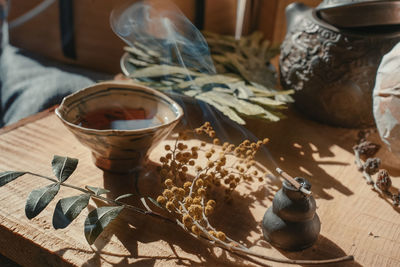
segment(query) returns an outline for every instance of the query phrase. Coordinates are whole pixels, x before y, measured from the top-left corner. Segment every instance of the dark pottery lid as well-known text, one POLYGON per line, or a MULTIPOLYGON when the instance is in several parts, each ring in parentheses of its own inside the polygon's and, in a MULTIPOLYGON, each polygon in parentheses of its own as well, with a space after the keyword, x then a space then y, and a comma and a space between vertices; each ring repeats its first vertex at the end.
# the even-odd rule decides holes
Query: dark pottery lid
POLYGON ((324 0, 316 9, 318 16, 327 22, 338 27, 345 28, 367 27, 378 26, 400 25, 400 0, 386 0, 382 1, 372 0, 324 0))

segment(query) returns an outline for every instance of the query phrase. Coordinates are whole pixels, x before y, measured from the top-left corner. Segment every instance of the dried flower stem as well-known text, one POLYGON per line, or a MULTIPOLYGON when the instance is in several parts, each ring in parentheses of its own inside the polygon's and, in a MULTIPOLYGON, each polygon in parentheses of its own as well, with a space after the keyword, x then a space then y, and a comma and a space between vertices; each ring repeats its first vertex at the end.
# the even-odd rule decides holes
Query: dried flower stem
MULTIPOLYGON (((253 251, 244 245, 232 239, 223 232, 216 229, 209 222, 209 216, 214 211, 215 201, 206 197, 213 186, 220 186, 225 183, 225 197, 230 200, 232 191, 242 182, 250 182, 256 179, 262 183, 266 174, 255 167, 255 155, 261 146, 266 144, 270 141, 266 138, 262 141, 252 142, 245 140, 238 146, 227 143, 220 146, 220 140, 215 137, 215 132, 207 121, 203 126, 193 130, 192 134, 205 135, 213 139, 211 147, 201 141, 199 146, 190 147, 183 142, 178 141, 178 139, 186 140, 188 132, 179 135, 173 145, 165 145, 166 155, 159 158, 162 165, 160 169, 160 175, 165 186, 161 195, 157 196, 157 202, 168 210, 175 219, 176 224, 192 236, 205 242, 209 245, 219 247, 234 254, 258 264, 266 265, 253 258, 291 264, 320 264, 352 260, 351 256, 324 261, 300 261, 274 258, 253 251), (191 169, 195 175, 191 177, 186 174, 191 169), (196 161, 201 155, 203 160, 196 161)), ((280 170, 283 175, 305 194, 309 195, 311 192, 307 190, 294 179, 280 170)))
MULTIPOLYGON (((363 149, 364 149, 366 153, 364 153, 370 155, 368 156, 372 156, 377 152, 376 148, 375 151, 369 151, 364 147, 355 146, 353 149, 355 156, 355 163, 359 171, 361 171, 365 180, 366 180, 367 184, 371 185, 374 191, 378 192, 382 197, 391 199, 392 201, 393 206, 398 206, 399 204, 399 195, 396 195, 390 192, 388 189, 391 185, 390 177, 389 176, 385 170, 382 171, 386 172, 387 179, 388 179, 387 183, 389 183, 386 187, 382 187, 383 191, 380 187, 374 180, 372 176, 367 170, 365 164, 372 158, 368 158, 366 162, 364 162, 361 158, 360 151, 358 150, 363 149)), ((368 143, 377 146, 379 146, 372 143, 368 143)), ((379 178, 378 181, 379 183, 379 178)))
POLYGON ((374 186, 372 187, 375 187, 375 183, 370 174, 369 175, 366 171, 362 171, 364 177, 368 185, 369 184, 374 186))
MULTIPOLYGON (((253 256, 265 260, 282 263, 291 264, 300 264, 317 265, 324 264, 335 263, 354 260, 354 256, 347 256, 339 257, 334 259, 322 260, 297 260, 283 259, 272 257, 262 254, 254 252, 245 246, 235 241, 228 237, 225 238, 231 243, 229 243, 221 240, 209 234, 207 230, 196 221, 193 223, 200 229, 203 236, 194 234, 188 231, 189 234, 198 239, 206 242, 210 245, 218 246, 218 247, 242 257, 244 256, 248 260, 254 261, 255 260, 247 256, 253 256)), ((177 225, 187 231, 186 227, 177 219, 176 220, 177 225)), ((184 203, 180 202, 180 206, 185 213, 188 213, 187 208, 186 210, 184 203)), ((205 218, 208 225, 210 225, 207 218, 203 212, 203 218, 205 218)), ((257 264, 264 265, 263 263, 256 261, 257 264)), ((175 210, 179 213, 179 208, 175 210)))
POLYGON ((360 154, 358 150, 355 148, 353 148, 353 150, 355 154, 355 162, 358 169, 361 170, 363 169, 363 165, 360 158, 360 154))
MULTIPOLYGON (((363 176, 367 183, 368 184, 372 185, 373 188, 377 188, 375 183, 371 175, 367 173, 364 169, 362 159, 361 159, 359 151, 356 149, 352 149, 354 150, 355 158, 355 162, 358 169, 362 171, 363 176)), ((379 189, 378 193, 380 191, 379 189)))

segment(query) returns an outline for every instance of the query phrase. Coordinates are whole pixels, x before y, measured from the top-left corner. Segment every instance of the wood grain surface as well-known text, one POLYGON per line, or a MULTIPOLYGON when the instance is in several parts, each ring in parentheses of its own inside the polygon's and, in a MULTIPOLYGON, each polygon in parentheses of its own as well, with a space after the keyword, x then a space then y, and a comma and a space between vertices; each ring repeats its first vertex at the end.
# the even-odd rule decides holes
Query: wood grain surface
MULTIPOLYGON (((287 6, 294 2, 300 2, 306 5, 311 7, 315 7, 323 1, 319 0, 304 0, 300 1, 292 0, 280 0, 276 2, 276 9, 274 13, 268 11, 266 7, 262 9, 264 13, 267 12, 266 16, 275 14, 275 19, 273 23, 272 38, 272 42, 277 44, 282 43, 284 39, 287 32, 286 25, 286 21, 287 19, 285 14, 285 10, 287 6)), ((260 31, 261 30, 265 31, 265 27, 259 22, 260 31)), ((270 31, 267 31, 267 35, 270 31)), ((268 2, 270 1, 265 1, 268 2)))
MULTIPOLYGON (((317 201, 318 211, 322 223, 320 237, 314 246, 301 252, 286 252, 273 248, 263 239, 260 224, 263 215, 280 185, 280 180, 240 186, 231 204, 221 202, 211 220, 214 225, 236 240, 270 256, 293 259, 326 259, 351 254, 355 256, 355 262, 342 263, 337 266, 400 266, 400 229, 399 210, 377 195, 365 182, 353 163, 354 159, 351 149, 355 141, 357 131, 330 127, 312 122, 289 110, 287 119, 277 123, 266 123, 258 121, 248 121, 248 128, 259 138, 269 137, 271 141, 266 152, 262 153, 259 160, 272 172, 278 166, 293 176, 303 176, 309 179, 313 185, 312 190, 317 201)), ((62 188, 56 199, 36 218, 29 220, 24 215, 25 200, 31 190, 49 184, 46 180, 26 175, 0 188, 0 253, 24 266, 238 266, 254 266, 254 264, 231 255, 217 248, 211 249, 175 226, 165 222, 126 211, 106 229, 91 247, 86 243, 83 232, 83 225, 87 209, 66 229, 54 230, 52 226, 52 216, 57 199, 78 193, 68 188, 62 188)), ((135 191, 135 177, 104 173, 93 165, 89 150, 83 147, 52 113, 48 116, 41 117, 0 134, 0 171, 11 170, 24 170, 52 176, 51 163, 54 154, 78 158, 80 162, 76 171, 67 182, 79 186, 101 186, 111 190, 110 197, 135 191)), ((139 191, 155 196, 159 191, 158 178, 151 169, 163 149, 156 148, 150 156, 150 163, 139 179, 139 191)), ((400 188, 399 171, 391 170, 394 186, 400 188)), ((227 129, 233 138, 240 132, 227 129)), ((275 267, 283 264, 267 263, 275 267)), ((131 199, 131 204, 137 203, 137 199, 131 199)), ((90 202, 89 209, 96 205, 90 202)))

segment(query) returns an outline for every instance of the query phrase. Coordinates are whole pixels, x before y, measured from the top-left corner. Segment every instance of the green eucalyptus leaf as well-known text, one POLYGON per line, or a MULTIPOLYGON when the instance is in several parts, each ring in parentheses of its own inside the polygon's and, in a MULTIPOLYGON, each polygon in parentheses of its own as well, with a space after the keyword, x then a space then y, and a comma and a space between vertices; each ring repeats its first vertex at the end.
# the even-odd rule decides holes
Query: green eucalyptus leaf
POLYGON ((184 81, 177 86, 180 88, 186 88, 192 86, 203 87, 204 85, 211 84, 225 84, 239 82, 240 78, 232 76, 224 75, 204 75, 201 77, 196 77, 195 79, 187 81, 184 81))
POLYGON ((115 219, 123 209, 123 206, 108 206, 104 207, 100 207, 93 210, 89 213, 85 221, 84 230, 85 236, 87 241, 90 245, 94 243, 97 238, 108 225, 111 221, 115 219))
POLYGON ((275 98, 275 100, 280 101, 282 101, 288 103, 294 103, 294 99, 288 94, 279 94, 281 95, 276 95, 275 98))
POLYGON ((161 53, 160 53, 156 51, 152 50, 147 46, 146 45, 139 42, 134 42, 133 45, 139 48, 145 52, 147 54, 151 56, 156 58, 160 58, 162 56, 161 53))
POLYGON ((110 191, 106 189, 102 188, 89 186, 85 186, 85 188, 93 193, 97 196, 99 196, 103 194, 109 193, 110 191))
POLYGON ((192 97, 194 97, 202 91, 198 90, 186 90, 182 92, 184 93, 182 94, 192 97))
POLYGON ((203 101, 209 104, 221 112, 232 120, 238 123, 239 124, 243 125, 246 123, 245 122, 233 109, 228 106, 222 105, 214 101, 208 97, 203 94, 199 95, 198 94, 195 98, 203 101))
POLYGON ((164 65, 153 65, 148 67, 140 69, 139 69, 130 74, 131 79, 132 78, 143 78, 158 77, 167 75, 178 74, 200 76, 204 75, 204 74, 197 72, 192 71, 181 67, 176 66, 164 65))
POLYGON ((134 194, 128 193, 129 194, 125 194, 118 196, 115 200, 115 201, 119 201, 119 200, 133 196, 134 196, 134 194))
POLYGON ((233 95, 220 92, 209 91, 202 94, 202 95, 211 99, 215 102, 216 102, 222 105, 234 108, 238 105, 237 101, 239 100, 233 95))
POLYGON ((294 100, 288 95, 294 94, 294 90, 277 90, 269 88, 266 87, 258 83, 252 82, 250 82, 251 85, 246 86, 251 89, 255 95, 260 96, 264 96, 268 97, 273 96, 280 96, 289 97, 287 100, 289 101, 282 100, 278 100, 281 101, 286 102, 290 102, 294 100))
POLYGON ((232 95, 210 91, 203 94, 202 95, 209 98, 223 106, 228 106, 238 111, 238 112, 247 116, 255 116, 259 115, 264 114, 265 109, 255 104, 253 104, 245 100, 243 100, 239 99, 232 95))
POLYGON ((182 82, 185 78, 185 77, 180 78, 178 77, 171 77, 168 79, 176 84, 178 84, 182 82))
POLYGON ((229 88, 220 87, 216 86, 218 87, 214 87, 213 86, 212 91, 218 93, 223 93, 233 95, 234 93, 234 91, 233 90, 229 88))
POLYGON ((60 183, 54 183, 42 188, 37 189, 31 192, 28 197, 25 207, 25 213, 28 219, 31 219, 35 217, 48 205, 58 192, 60 188, 60 183))
POLYGON ((281 113, 276 114, 275 112, 275 114, 271 112, 265 110, 265 113, 261 115, 262 120, 263 119, 266 119, 271 121, 274 122, 279 121, 281 116, 279 116, 277 115, 281 113))
POLYGON ((54 212, 53 219, 53 227, 56 229, 62 229, 68 226, 81 212, 88 205, 90 198, 90 194, 80 194, 82 195, 60 199, 57 204, 54 212))
POLYGON ((128 58, 128 62, 138 67, 145 67, 149 66, 149 63, 147 62, 138 60, 134 58, 128 58))
POLYGON ((254 96, 254 94, 251 89, 246 86, 244 82, 237 82, 239 83, 235 83, 231 85, 230 84, 231 89, 235 91, 235 95, 236 94, 238 98, 243 99, 250 99, 248 98, 254 96))
POLYGON ((8 183, 25 174, 26 174, 26 172, 8 171, 4 172, 1 172, 0 175, 0 187, 8 183))
POLYGON ((66 157, 56 155, 53 157, 52 164, 53 172, 60 182, 62 182, 66 181, 69 177, 75 170, 77 166, 78 162, 78 159, 66 157))
POLYGON ((263 105, 268 106, 278 106, 283 105, 286 103, 279 101, 266 97, 251 97, 249 100, 252 102, 263 105))
POLYGON ((136 47, 124 47, 124 50, 128 52, 134 56, 134 57, 138 57, 142 58, 146 60, 151 60, 151 56, 147 54, 140 49, 139 49, 136 47))
POLYGON ((235 108, 241 113, 242 113, 249 116, 257 116, 265 113, 267 111, 259 105, 253 104, 245 100, 240 100, 240 98, 237 102, 238 104, 235 108))
POLYGON ((175 84, 173 81, 165 80, 164 80, 160 81, 160 82, 165 85, 170 87, 175 84))

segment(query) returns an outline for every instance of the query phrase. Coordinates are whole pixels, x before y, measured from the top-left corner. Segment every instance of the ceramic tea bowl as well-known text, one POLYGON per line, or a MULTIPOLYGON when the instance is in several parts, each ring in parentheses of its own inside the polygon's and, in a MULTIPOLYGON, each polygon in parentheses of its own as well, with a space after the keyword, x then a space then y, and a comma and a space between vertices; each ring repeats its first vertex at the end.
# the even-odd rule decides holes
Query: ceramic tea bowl
POLYGON ((171 132, 183 116, 183 110, 178 104, 167 96, 157 91, 147 87, 130 83, 118 82, 104 82, 90 86, 64 98, 61 104, 56 110, 56 114, 64 124, 82 144, 91 150, 95 165, 101 169, 112 172, 127 173, 140 169, 149 152, 164 138, 171 132), (104 129, 92 126, 98 124, 89 122, 98 115, 100 121, 115 119, 115 115, 122 110, 133 111, 139 114, 145 114, 146 118, 132 120, 128 117, 123 120, 116 120, 110 123, 110 127, 104 129), (112 114, 106 114, 105 111, 117 111, 112 114), (156 117, 156 123, 152 123, 156 117))

